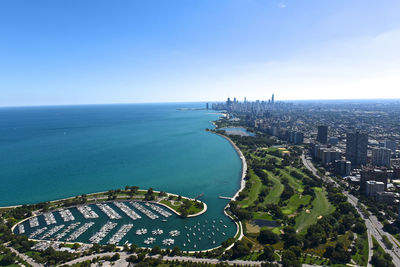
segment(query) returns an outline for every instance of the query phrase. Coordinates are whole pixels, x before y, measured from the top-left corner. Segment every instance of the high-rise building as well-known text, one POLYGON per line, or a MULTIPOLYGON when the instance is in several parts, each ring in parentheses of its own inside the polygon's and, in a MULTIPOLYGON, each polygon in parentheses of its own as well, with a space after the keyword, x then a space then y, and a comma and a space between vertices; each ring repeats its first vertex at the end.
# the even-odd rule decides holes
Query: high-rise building
POLYGON ((389 149, 394 153, 395 153, 397 148, 397 144, 396 141, 391 140, 387 139, 385 139, 384 143, 384 147, 389 149))
POLYGON ((391 152, 391 150, 387 148, 373 148, 372 151, 372 164, 376 166, 384 166, 390 168, 391 152))
POLYGON ((274 94, 272 94, 271 103, 274 104, 274 94))
POLYGON ((385 184, 382 182, 376 181, 372 181, 372 180, 366 182, 366 187, 365 194, 368 196, 376 196, 377 194, 385 191, 385 184))
POLYGON ((357 166, 364 165, 367 163, 367 158, 368 138, 368 134, 364 133, 361 133, 357 131, 358 132, 348 132, 347 134, 346 147, 346 160, 350 161, 353 167, 357 166))
POLYGON ((335 164, 334 165, 335 169, 335 173, 344 176, 342 177, 348 176, 350 175, 351 169, 351 162, 346 160, 335 160, 335 164))
POLYGON ((321 126, 318 126, 318 132, 317 141, 323 144, 326 144, 328 141, 328 127, 323 125, 319 125, 321 126))
POLYGON ((206 103, 206 108, 208 111, 209 107, 209 103, 206 103))
POLYGON ((362 193, 366 193, 367 181, 376 181, 384 183, 384 190, 386 190, 387 186, 388 179, 390 178, 390 174, 391 173, 386 170, 369 168, 365 168, 361 170, 360 175, 361 173, 360 182, 360 192, 362 193))

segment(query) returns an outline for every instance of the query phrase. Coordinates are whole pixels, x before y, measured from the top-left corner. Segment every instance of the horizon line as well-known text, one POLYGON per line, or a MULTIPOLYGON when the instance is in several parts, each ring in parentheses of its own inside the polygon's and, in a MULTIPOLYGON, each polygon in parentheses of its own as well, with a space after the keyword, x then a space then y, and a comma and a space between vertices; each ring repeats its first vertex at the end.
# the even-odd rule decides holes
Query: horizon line
MULTIPOLYGON (((116 103, 118 102, 112 103, 78 103, 72 104, 74 103, 58 104, 39 104, 17 105, 0 105, 0 108, 11 108, 34 107, 47 107, 70 106, 84 106, 107 105, 129 105, 152 104, 177 104, 200 103, 222 103, 227 101, 225 100, 214 100, 210 101, 167 101, 145 102, 124 102, 116 103)), ((372 100, 396 101, 396 100, 400 101, 400 98, 341 98, 336 98, 334 99, 293 99, 275 100, 275 102, 296 102, 319 101, 374 101, 372 100)), ((251 100, 246 99, 247 102, 264 101, 268 101, 271 99, 249 99, 251 100)), ((236 99, 239 102, 243 103, 245 101, 236 99)))

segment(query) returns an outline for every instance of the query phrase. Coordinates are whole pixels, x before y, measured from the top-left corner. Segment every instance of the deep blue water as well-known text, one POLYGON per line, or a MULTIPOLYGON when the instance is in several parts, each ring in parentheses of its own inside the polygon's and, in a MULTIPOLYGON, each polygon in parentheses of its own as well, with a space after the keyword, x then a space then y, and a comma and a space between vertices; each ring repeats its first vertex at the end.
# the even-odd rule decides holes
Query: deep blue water
POLYGON ((231 196, 238 190, 241 170, 241 161, 228 141, 203 129, 213 126, 209 122, 218 118, 218 114, 204 110, 176 110, 182 107, 204 107, 203 103, 183 104, 102 105, 45 107, 0 108, 0 184, 0 206, 47 201, 81 194, 120 188, 130 185, 136 185, 144 189, 151 188, 192 197, 205 193, 201 199, 210 207, 207 213, 194 220, 221 219, 232 228, 229 234, 235 234, 234 226, 223 214, 223 208, 228 201, 216 198, 220 195, 231 196))

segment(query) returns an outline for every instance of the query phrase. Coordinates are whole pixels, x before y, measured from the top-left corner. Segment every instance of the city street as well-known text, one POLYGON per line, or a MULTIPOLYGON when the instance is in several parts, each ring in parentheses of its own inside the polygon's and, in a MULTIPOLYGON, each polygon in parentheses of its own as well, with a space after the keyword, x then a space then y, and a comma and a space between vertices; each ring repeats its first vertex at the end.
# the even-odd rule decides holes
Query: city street
MULTIPOLYGON (((362 213, 357 206, 358 200, 356 197, 347 192, 342 192, 348 199, 349 203, 353 205, 364 220, 367 228, 369 248, 369 260, 371 259, 373 251, 372 248, 372 242, 371 235, 377 240, 380 245, 385 251, 387 253, 391 255, 393 259, 393 263, 397 266, 400 266, 400 251, 399 247, 395 241, 394 243, 394 237, 388 233, 383 231, 383 225, 379 222, 375 216, 371 215, 367 219, 362 213), (382 241, 382 235, 386 235, 390 241, 393 245, 393 250, 388 250, 382 241)), ((309 170, 313 172, 314 175, 326 182, 330 182, 338 186, 338 184, 334 180, 329 177, 324 176, 324 177, 319 176, 316 169, 313 164, 310 160, 306 159, 304 153, 301 157, 304 164, 309 170)), ((367 266, 370 266, 369 262, 367 266)))

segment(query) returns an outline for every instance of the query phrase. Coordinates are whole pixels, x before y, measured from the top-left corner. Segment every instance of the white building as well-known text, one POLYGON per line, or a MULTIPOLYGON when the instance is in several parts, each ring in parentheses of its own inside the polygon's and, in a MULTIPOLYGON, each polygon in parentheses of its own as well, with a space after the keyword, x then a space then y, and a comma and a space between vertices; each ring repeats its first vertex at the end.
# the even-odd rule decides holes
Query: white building
POLYGON ((380 192, 384 192, 385 190, 385 185, 383 182, 371 181, 367 181, 366 184, 366 191, 365 191, 367 196, 375 196, 380 192))

